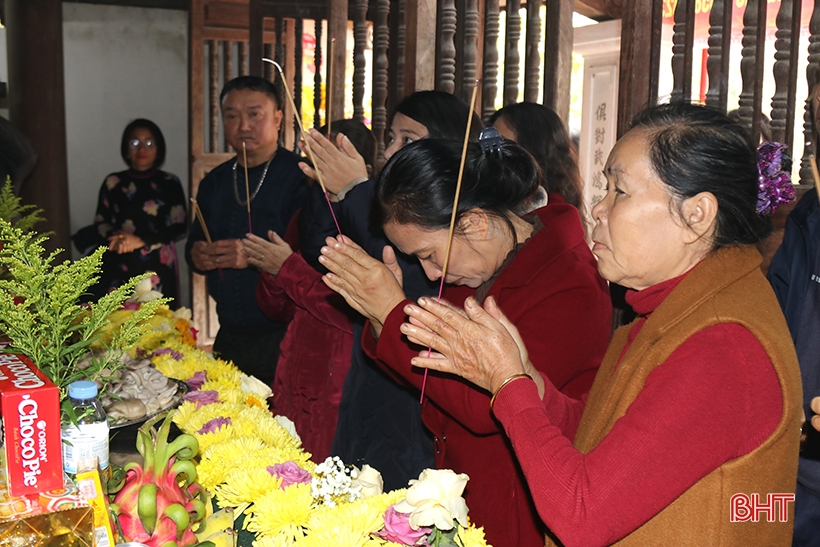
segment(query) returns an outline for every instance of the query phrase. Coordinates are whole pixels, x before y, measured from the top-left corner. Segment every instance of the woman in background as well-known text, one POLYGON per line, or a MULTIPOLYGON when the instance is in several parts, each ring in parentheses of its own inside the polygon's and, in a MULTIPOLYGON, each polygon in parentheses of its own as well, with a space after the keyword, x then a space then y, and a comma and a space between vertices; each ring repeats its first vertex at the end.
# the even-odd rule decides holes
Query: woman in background
POLYGON ((516 143, 532 154, 544 174, 542 185, 547 192, 560 195, 564 201, 579 210, 582 221, 586 222, 583 201, 583 185, 578 166, 576 149, 563 122, 554 111, 540 104, 524 102, 510 105, 496 111, 488 122, 495 127, 503 137, 516 143))
POLYGON ((178 261, 174 243, 185 236, 187 216, 184 191, 178 177, 159 169, 165 160, 166 148, 164 137, 158 126, 147 119, 136 119, 125 128, 121 141, 121 157, 130 168, 107 176, 100 190, 94 225, 98 239, 97 244, 107 245, 109 250, 104 256, 102 272, 99 283, 91 289, 94 297, 98 298, 116 288, 133 276, 147 272, 154 272, 153 288, 174 299, 172 307, 179 307, 178 261))

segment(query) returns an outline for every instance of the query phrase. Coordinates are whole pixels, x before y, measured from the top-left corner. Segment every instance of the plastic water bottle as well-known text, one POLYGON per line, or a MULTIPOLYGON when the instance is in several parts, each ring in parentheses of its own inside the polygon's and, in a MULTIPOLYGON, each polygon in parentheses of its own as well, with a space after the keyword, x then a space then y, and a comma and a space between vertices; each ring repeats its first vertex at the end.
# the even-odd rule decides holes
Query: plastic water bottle
POLYGON ((72 382, 68 387, 68 394, 70 403, 73 407, 78 420, 77 425, 69 423, 62 426, 62 450, 64 470, 68 473, 75 474, 79 463, 83 460, 91 459, 96 457, 101 474, 105 476, 108 472, 109 462, 109 434, 110 428, 101 403, 97 398, 98 392, 97 386, 94 382, 86 380, 72 382))

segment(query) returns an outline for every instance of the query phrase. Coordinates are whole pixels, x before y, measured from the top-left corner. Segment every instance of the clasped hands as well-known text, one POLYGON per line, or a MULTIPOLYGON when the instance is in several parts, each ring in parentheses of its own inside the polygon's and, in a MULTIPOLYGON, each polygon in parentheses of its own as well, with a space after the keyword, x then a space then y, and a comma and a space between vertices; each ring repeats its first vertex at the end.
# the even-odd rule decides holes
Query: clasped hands
POLYGON ((202 271, 209 271, 222 268, 241 269, 251 266, 263 271, 276 275, 285 261, 293 252, 291 248, 279 235, 272 231, 268 231, 268 240, 253 234, 247 234, 244 239, 233 239, 219 240, 209 243, 202 241, 197 241, 193 246, 191 252, 191 258, 197 268, 202 271))
POLYGON ((414 343, 431 348, 434 352, 422 351, 410 362, 415 366, 454 374, 460 376, 491 393, 495 393, 507 378, 526 372, 538 386, 539 396, 543 397, 545 388, 544 379, 530 361, 526 347, 517 329, 502 312, 493 297, 487 297, 483 307, 471 296, 466 300, 463 310, 445 301, 438 302, 432 297, 421 297, 417 304, 407 304, 404 309, 410 320, 401 326, 401 331, 414 343))
POLYGON ((338 134, 335 145, 313 128, 307 133, 303 135, 303 139, 310 147, 310 159, 314 163, 313 167, 302 161, 299 165, 302 171, 311 179, 318 180, 316 170, 321 171, 322 181, 330 194, 334 196, 340 192, 349 182, 368 177, 367 167, 364 160, 346 135, 338 134))
MULTIPOLYGON (((492 297, 488 298, 483 308, 472 298, 468 298, 462 310, 445 301, 439 302, 430 297, 422 297, 417 304, 407 304, 403 310, 410 318, 401 327, 401 331, 414 343, 431 348, 436 352, 421 351, 412 361, 412 365, 458 375, 493 393, 509 376, 524 372, 532 377, 539 389, 539 395, 543 396, 545 387, 543 378, 531 363, 525 346, 516 327, 506 318, 492 297)), ((371 257, 348 238, 340 237, 328 238, 319 260, 330 272, 322 278, 330 288, 342 295, 351 306, 371 321, 374 333, 378 337, 390 312, 406 298, 403 292, 401 273, 392 247, 385 246, 382 263, 371 257)))
POLYGON ((122 254, 129 253, 137 249, 141 248, 146 245, 141 238, 136 235, 120 231, 108 237, 109 242, 108 249, 118 254, 122 254))

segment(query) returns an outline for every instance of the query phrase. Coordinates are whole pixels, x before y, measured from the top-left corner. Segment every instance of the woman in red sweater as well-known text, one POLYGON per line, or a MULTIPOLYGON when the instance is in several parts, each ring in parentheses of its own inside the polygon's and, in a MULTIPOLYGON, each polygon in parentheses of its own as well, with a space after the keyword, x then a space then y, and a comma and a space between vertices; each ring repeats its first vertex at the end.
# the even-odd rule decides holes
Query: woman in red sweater
POLYGON ((504 426, 544 522, 564 545, 733 545, 791 545, 791 518, 801 420, 800 376, 791 339, 774 295, 759 269, 761 258, 753 244, 770 231, 771 223, 759 213, 776 206, 791 184, 779 168, 780 154, 764 147, 759 160, 743 128, 714 110, 679 103, 647 109, 614 148, 604 170, 609 185, 606 197, 591 211, 596 222, 592 237, 599 270, 606 279, 634 289, 627 297, 639 318, 616 333, 585 404, 562 395, 552 381, 527 361, 540 355, 497 301, 465 301, 464 312, 426 298, 405 308, 413 323, 401 325, 402 333, 441 352, 429 358, 419 355, 412 364, 459 375, 492 393, 489 409, 504 426), (771 514, 754 506, 756 498, 773 507, 771 514))
MULTIPOLYGON (((567 397, 579 397, 588 390, 609 338, 611 309, 606 285, 596 271, 595 262, 586 243, 577 210, 553 194, 547 205, 522 218, 512 213, 539 188, 539 170, 529 154, 516 145, 504 141, 496 135, 495 144, 483 150, 477 145, 469 145, 456 224, 443 296, 460 305, 468 296, 482 299, 492 295, 521 328, 524 339, 539 351, 534 363, 567 397)), ((494 545, 543 546, 543 531, 510 446, 488 409, 488 394, 451 376, 432 373, 424 389, 422 418, 435 437, 436 465, 470 475, 465 495, 473 522, 484 527, 488 542, 494 545)), ((417 256, 429 279, 440 279, 447 249, 448 230, 462 147, 460 142, 425 139, 403 147, 387 164, 378 183, 371 216, 401 253, 417 256)), ((396 260, 391 247, 384 254, 384 264, 373 259, 348 240, 334 239, 322 250, 322 262, 331 272, 324 280, 370 320, 363 342, 366 350, 395 381, 422 389, 423 374, 409 364, 419 348, 407 343, 399 329, 406 316, 402 309, 409 303, 390 267, 396 260)))

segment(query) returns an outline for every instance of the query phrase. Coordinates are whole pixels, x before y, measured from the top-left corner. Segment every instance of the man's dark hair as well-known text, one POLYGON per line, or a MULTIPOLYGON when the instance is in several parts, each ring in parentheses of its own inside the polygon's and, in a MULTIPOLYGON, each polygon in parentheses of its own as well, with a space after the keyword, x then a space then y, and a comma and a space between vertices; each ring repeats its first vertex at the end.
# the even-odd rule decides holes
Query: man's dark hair
POLYGON ((220 95, 220 106, 224 101, 225 97, 232 91, 243 90, 257 91, 263 93, 273 100, 275 104, 275 110, 282 110, 283 106, 281 85, 279 79, 273 82, 258 76, 241 76, 231 80, 225 84, 220 95))

